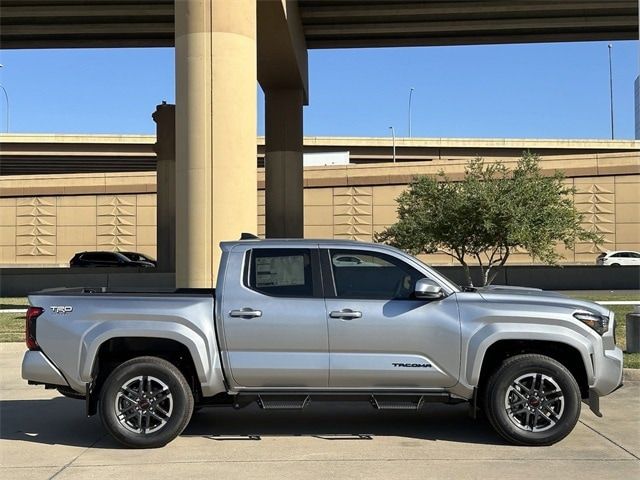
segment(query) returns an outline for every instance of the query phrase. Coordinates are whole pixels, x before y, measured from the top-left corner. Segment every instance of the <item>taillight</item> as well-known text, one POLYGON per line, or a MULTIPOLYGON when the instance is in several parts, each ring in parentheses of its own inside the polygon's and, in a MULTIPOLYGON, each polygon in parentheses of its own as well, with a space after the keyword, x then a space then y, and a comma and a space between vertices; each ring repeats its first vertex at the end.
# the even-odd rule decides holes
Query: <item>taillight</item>
POLYGON ((26 345, 29 350, 39 350, 40 348, 37 342, 36 337, 36 319, 43 313, 44 309, 40 307, 29 306, 27 310, 26 317, 26 329, 25 327, 26 345))

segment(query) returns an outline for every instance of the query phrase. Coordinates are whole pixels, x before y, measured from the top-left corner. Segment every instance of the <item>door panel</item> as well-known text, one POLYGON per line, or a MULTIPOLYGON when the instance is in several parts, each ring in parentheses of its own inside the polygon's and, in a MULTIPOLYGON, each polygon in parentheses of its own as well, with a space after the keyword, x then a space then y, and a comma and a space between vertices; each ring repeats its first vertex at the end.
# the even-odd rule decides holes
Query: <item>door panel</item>
POLYGON ((460 360, 460 328, 457 303, 453 295, 442 300, 429 302, 417 300, 353 300, 327 299, 327 311, 351 309, 361 312, 362 317, 350 320, 329 318, 330 366, 330 383, 331 387, 404 388, 435 388, 452 386, 457 382, 460 360))
POLYGON ((454 295, 438 300, 417 300, 412 294, 415 281, 428 275, 386 253, 356 249, 323 251, 323 272, 330 274, 332 285, 326 288, 331 291, 326 301, 329 330, 330 368, 330 387, 354 388, 440 388, 452 386, 457 382, 460 363, 460 326, 457 302, 454 295))
POLYGON ((230 253, 227 272, 246 271, 244 281, 235 280, 226 275, 222 310, 226 356, 234 383, 240 387, 268 388, 291 387, 327 387, 329 366, 327 322, 324 301, 321 294, 317 249, 268 249, 254 248, 249 252, 230 253), (237 263, 248 262, 247 269, 237 263), (243 315, 242 310, 251 310, 248 315, 243 315))

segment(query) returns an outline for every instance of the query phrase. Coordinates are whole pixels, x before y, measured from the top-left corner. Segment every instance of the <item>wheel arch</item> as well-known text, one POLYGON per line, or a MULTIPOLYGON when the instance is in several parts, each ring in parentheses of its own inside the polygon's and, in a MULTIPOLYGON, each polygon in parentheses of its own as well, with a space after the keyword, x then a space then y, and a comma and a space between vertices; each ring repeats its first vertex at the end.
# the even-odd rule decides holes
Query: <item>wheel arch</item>
POLYGON ((149 356, 157 357, 168 361, 178 368, 189 384, 194 395, 201 396, 199 376, 192 354, 186 345, 174 339, 158 337, 130 337, 113 337, 103 342, 98 348, 94 357, 91 375, 99 389, 100 385, 114 368, 129 360, 140 357, 149 356))
POLYGON ((123 328, 110 322, 105 322, 99 327, 88 332, 83 339, 79 358, 79 377, 83 383, 91 383, 100 369, 100 361, 105 359, 106 352, 116 352, 113 359, 125 361, 133 357, 150 355, 172 360, 177 355, 184 359, 182 366, 187 374, 193 373, 197 387, 206 397, 226 390, 222 375, 219 357, 214 338, 211 342, 205 335, 201 335, 183 325, 174 325, 169 329, 158 328, 166 325, 156 325, 152 322, 147 326, 139 325, 134 329, 123 328))
POLYGON ((549 329, 547 325, 547 331, 539 332, 529 331, 524 339, 522 333, 505 331, 497 332, 481 337, 477 337, 475 342, 470 342, 466 366, 466 380, 469 385, 481 388, 484 380, 503 360, 512 356, 524 353, 536 353, 549 356, 563 364, 572 374, 578 383, 583 397, 588 396, 589 385, 592 381, 594 376, 594 368, 592 359, 593 349, 590 343, 586 339, 575 336, 575 332, 566 332, 561 329, 549 329))

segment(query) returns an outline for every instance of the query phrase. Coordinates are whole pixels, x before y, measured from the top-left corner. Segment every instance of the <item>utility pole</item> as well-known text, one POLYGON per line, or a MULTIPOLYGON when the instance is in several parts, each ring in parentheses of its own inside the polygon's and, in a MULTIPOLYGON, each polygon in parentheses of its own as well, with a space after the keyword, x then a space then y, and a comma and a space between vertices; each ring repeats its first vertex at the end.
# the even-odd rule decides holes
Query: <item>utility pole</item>
POLYGON ((608 44, 609 65, 610 95, 610 112, 611 134, 611 139, 614 140, 614 111, 613 88, 612 64, 612 44, 608 44))
POLYGON ((411 117, 412 95, 414 89, 415 88, 411 87, 409 92, 408 111, 408 137, 411 138, 412 136, 412 115, 411 117))
MULTIPOLYGON (((6 131, 8 134, 9 130, 9 100, 9 96, 7 91, 5 87, 1 84, 0 83, 0 88, 3 92, 5 97, 6 102, 5 123, 6 131)), ((4 65, 0 64, 0 68, 4 68, 4 65)))
POLYGON ((391 130, 392 136, 392 153, 393 163, 396 163, 396 152, 395 135, 395 131, 393 126, 390 126, 389 129, 391 130))

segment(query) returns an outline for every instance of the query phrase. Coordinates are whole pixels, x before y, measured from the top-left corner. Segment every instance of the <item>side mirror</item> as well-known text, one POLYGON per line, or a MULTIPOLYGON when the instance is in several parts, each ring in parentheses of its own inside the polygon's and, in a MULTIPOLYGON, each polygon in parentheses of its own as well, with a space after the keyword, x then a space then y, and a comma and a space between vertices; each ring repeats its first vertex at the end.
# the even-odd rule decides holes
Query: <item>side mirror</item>
POLYGON ((439 299, 445 296, 441 286, 437 284, 433 281, 427 278, 422 278, 416 282, 414 290, 414 294, 417 299, 439 299))

